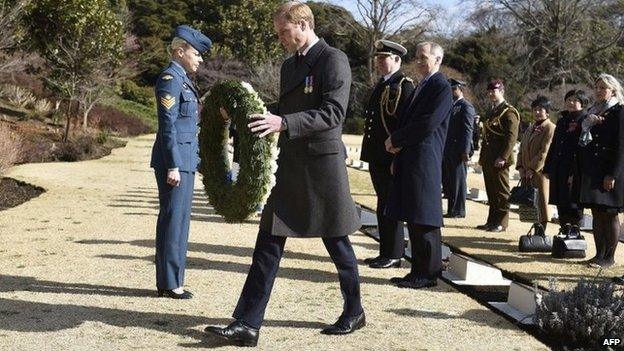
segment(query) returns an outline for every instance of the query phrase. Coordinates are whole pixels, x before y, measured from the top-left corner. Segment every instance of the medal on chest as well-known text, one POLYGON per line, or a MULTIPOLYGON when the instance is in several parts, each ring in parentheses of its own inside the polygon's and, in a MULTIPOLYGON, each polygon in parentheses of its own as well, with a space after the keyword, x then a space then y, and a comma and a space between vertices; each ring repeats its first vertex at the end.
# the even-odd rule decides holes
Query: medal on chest
POLYGON ((314 78, 312 75, 305 77, 304 94, 309 94, 313 92, 314 78))

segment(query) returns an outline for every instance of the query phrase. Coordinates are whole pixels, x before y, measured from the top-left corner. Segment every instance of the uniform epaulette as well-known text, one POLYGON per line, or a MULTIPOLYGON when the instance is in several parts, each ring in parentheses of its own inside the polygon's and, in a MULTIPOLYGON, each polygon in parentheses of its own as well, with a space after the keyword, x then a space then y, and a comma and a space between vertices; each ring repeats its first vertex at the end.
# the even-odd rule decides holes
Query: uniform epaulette
POLYGON ((174 77, 170 74, 164 74, 161 78, 161 79, 166 81, 168 80, 172 80, 173 78, 174 77))
POLYGON ((511 105, 507 103, 507 109, 513 113, 519 118, 520 118, 520 114, 518 110, 514 107, 511 105))
POLYGON ((402 86, 404 82, 408 82, 414 85, 413 79, 410 78, 406 76, 403 76, 399 82, 397 84, 398 86, 402 86))

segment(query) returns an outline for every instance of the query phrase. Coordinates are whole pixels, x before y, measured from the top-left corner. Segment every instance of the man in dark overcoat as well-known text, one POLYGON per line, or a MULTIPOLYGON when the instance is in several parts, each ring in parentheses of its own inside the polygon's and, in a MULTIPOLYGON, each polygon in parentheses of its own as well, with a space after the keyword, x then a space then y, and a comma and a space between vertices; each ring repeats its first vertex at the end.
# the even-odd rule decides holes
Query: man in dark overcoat
POLYGON ((448 201, 447 212, 445 217, 450 218, 464 218, 466 214, 465 206, 466 196, 466 184, 467 168, 466 164, 469 160, 472 149, 472 141, 475 110, 471 103, 465 99, 462 90, 465 85, 464 82, 454 79, 449 79, 452 90, 454 103, 445 144, 442 168, 443 189, 448 201))
POLYGON ((275 185, 262 212, 259 232, 249 272, 233 315, 235 321, 225 328, 210 326, 205 331, 238 344, 249 346, 256 344, 287 237, 321 238, 337 268, 342 295, 344 299, 343 311, 337 322, 321 331, 325 334, 348 334, 364 326, 365 318, 360 297, 360 287, 357 261, 348 236, 360 228, 360 220, 350 193, 345 163, 346 151, 341 140, 342 125, 347 107, 351 82, 351 72, 347 57, 343 52, 330 46, 314 34, 314 17, 308 5, 293 1, 281 4, 274 17, 274 26, 281 44, 294 55, 282 64, 280 76, 280 96, 277 108, 272 112, 251 116, 254 121, 249 124, 251 131, 262 137, 280 131, 278 165, 275 185))
POLYGON ((441 250, 441 233, 440 228, 443 224, 442 216, 441 175, 443 152, 450 114, 453 105, 451 89, 446 77, 439 70, 444 52, 436 42, 422 42, 417 45, 416 59, 418 71, 422 78, 402 112, 397 129, 386 141, 386 147, 388 151, 396 154, 393 164, 394 177, 387 210, 390 217, 407 222, 412 252, 412 267, 410 273, 401 278, 392 278, 391 281, 401 287, 417 289, 434 286, 442 269, 441 250))
POLYGON ((368 258, 363 261, 373 268, 384 268, 399 267, 404 253, 404 236, 402 227, 398 225, 398 221, 389 217, 384 214, 392 177, 390 173, 390 165, 394 156, 385 149, 385 141, 396 128, 399 116, 397 112, 415 88, 412 80, 401 71, 401 57, 407 53, 407 49, 398 43, 387 40, 378 40, 376 47, 375 57, 377 71, 382 77, 372 90, 364 112, 366 120, 360 159, 369 163, 369 173, 377 198, 376 213, 380 240, 379 255, 374 258, 368 258))

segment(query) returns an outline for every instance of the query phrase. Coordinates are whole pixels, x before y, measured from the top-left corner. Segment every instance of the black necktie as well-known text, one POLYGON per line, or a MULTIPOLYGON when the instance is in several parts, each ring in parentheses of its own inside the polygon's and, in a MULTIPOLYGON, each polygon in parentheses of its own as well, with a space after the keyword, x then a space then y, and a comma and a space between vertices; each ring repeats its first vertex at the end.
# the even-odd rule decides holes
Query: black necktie
POLYGON ((302 63, 303 61, 304 55, 300 54, 302 53, 297 52, 296 60, 296 64, 298 65, 302 63))

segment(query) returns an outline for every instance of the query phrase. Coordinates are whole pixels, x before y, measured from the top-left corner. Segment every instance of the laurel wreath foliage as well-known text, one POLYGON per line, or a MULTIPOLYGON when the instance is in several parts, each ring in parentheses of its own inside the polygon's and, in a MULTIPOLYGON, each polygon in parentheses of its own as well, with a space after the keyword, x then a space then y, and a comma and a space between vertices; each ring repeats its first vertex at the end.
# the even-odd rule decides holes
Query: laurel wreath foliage
POLYGON ((216 213, 224 217, 226 222, 241 222, 249 218, 265 200, 275 181, 274 174, 277 166, 275 161, 277 153, 275 136, 260 138, 254 135, 247 126, 250 114, 266 112, 266 107, 258 95, 247 82, 227 81, 215 85, 211 88, 204 102, 200 125, 199 143, 201 161, 200 168, 203 175, 204 188, 216 213), (228 156, 229 123, 233 123, 238 133, 239 171, 236 181, 232 181, 230 164, 228 156), (220 106, 228 112, 230 120, 226 122, 220 113, 220 106))

